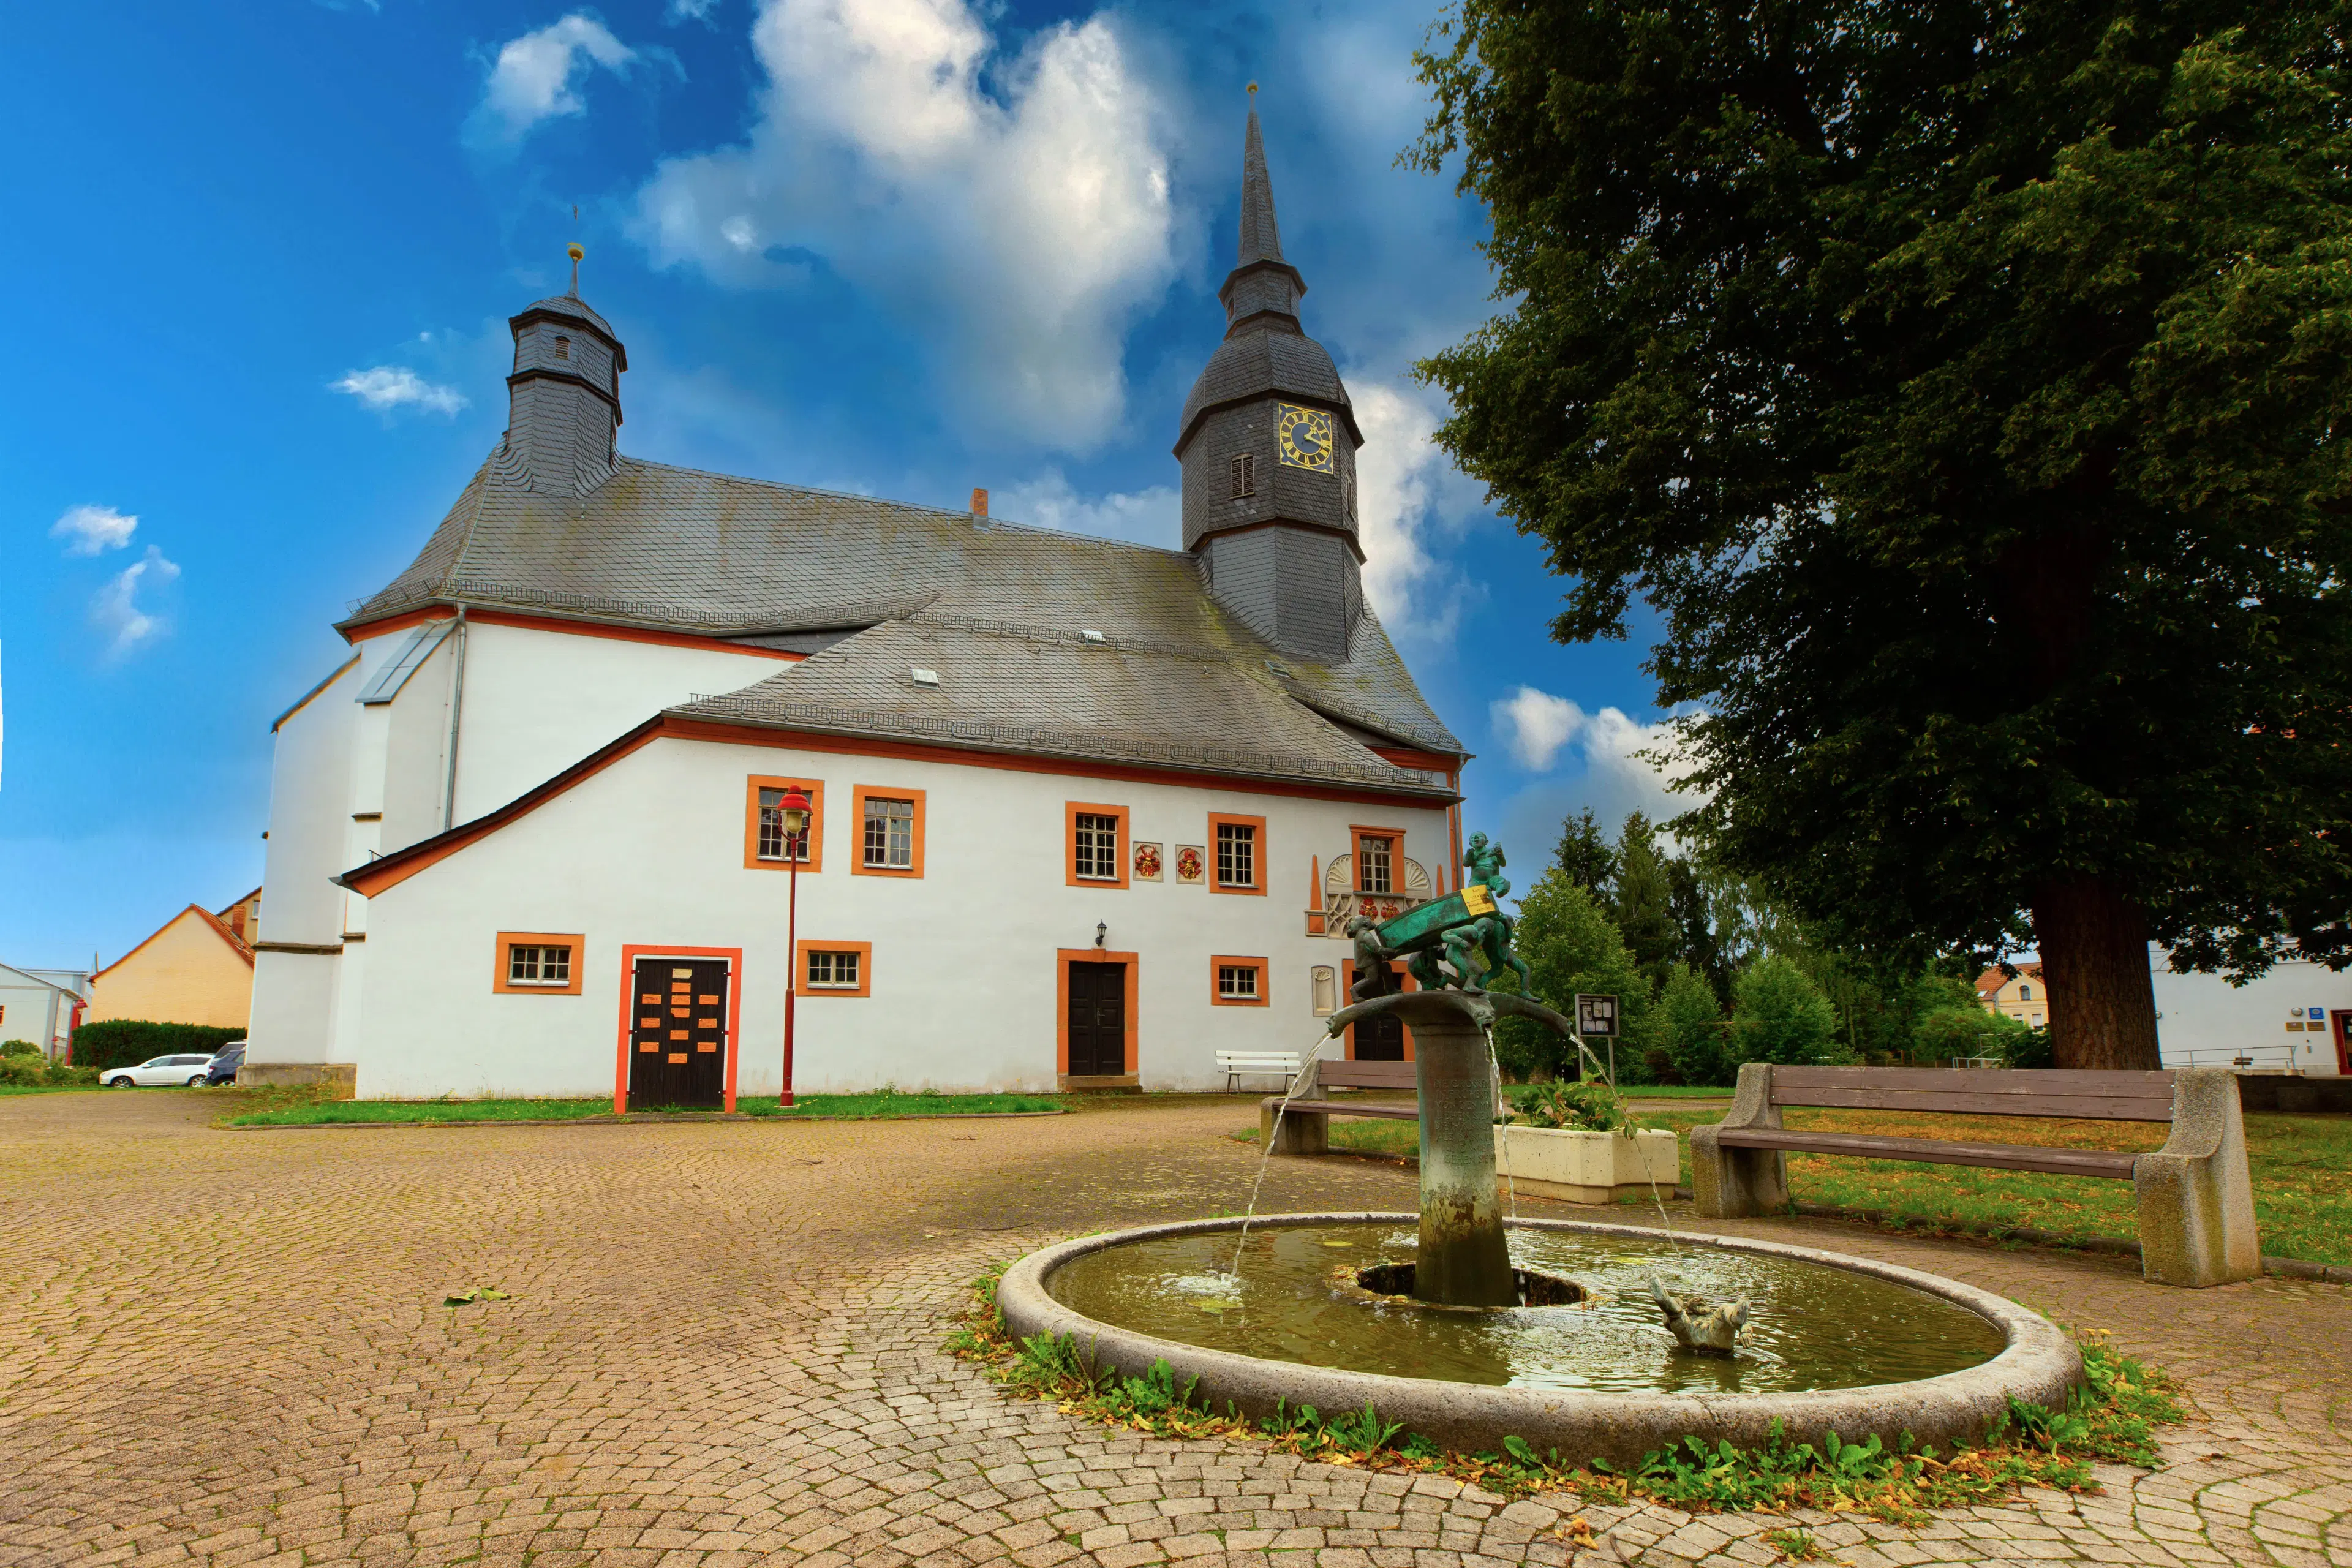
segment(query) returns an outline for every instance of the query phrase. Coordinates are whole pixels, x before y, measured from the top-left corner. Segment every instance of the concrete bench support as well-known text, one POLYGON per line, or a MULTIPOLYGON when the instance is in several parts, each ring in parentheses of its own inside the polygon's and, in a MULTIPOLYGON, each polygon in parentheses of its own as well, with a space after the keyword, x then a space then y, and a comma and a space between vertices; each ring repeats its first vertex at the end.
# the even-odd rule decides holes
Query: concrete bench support
POLYGON ((2163 1150, 2138 1157, 2134 1169, 2144 1276, 2158 1282, 2198 1289, 2260 1276, 2262 1268, 2237 1077, 2222 1068, 2189 1068, 2176 1072, 2172 1131, 2163 1150))
POLYGON ((1741 1066, 1733 1106, 1721 1124, 1694 1127, 1689 1135, 1693 1176, 1693 1193, 1697 1213, 1705 1218, 1746 1218, 1787 1212, 1790 1201, 1788 1189, 1786 1155, 1778 1151, 1721 1147, 1718 1139, 1723 1126, 1780 1128, 1780 1108, 1770 1103, 1771 1066, 1751 1063, 1741 1066))
POLYGON ((1271 1141, 1269 1152, 1277 1155, 1320 1155, 1328 1152, 1328 1114, 1293 1109, 1282 1112, 1283 1098, 1276 1096, 1261 1100, 1261 1146, 1271 1141))

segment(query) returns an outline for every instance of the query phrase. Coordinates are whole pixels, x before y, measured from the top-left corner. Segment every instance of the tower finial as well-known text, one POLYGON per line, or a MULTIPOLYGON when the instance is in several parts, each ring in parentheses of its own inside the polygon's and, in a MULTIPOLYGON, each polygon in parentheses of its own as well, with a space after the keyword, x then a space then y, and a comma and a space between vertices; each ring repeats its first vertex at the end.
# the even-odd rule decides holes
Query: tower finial
POLYGON ((585 250, 579 243, 573 242, 567 247, 567 253, 572 262, 572 273, 570 297, 579 298, 579 264, 584 258, 585 250))
POLYGON ((1254 80, 1247 84, 1246 92, 1253 101, 1259 89, 1259 84, 1254 80))

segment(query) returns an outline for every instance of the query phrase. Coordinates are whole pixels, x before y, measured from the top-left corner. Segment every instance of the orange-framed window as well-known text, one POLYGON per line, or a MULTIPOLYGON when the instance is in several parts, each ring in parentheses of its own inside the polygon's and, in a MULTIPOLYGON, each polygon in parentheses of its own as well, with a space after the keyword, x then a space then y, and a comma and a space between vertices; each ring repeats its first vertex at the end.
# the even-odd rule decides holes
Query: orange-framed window
POLYGON ((1213 892, 1265 895, 1267 883, 1266 818, 1260 816, 1213 814, 1208 817, 1208 880, 1213 892))
POLYGON ((1268 963, 1265 957, 1214 955, 1211 958, 1211 998, 1213 1005, 1229 1006, 1264 1006, 1268 1005, 1268 963))
POLYGON ((855 813, 859 826, 858 853, 850 865, 854 874, 919 879, 923 875, 925 834, 925 791, 895 787, 858 785, 853 791, 855 813))
POLYGON ((803 939, 797 942, 794 978, 794 990, 799 996, 870 996, 872 976, 872 943, 823 939, 803 939))
POLYGON ((582 973, 585 942, 583 933, 497 932, 493 990, 498 994, 576 995, 582 994, 582 973))
POLYGON ((1072 886, 1123 889, 1129 887, 1129 808, 1123 805, 1066 801, 1065 826, 1066 881, 1072 886))
POLYGON ((1356 892, 1386 896, 1401 891, 1403 884, 1402 867, 1405 835, 1402 829, 1359 826, 1351 827, 1356 892))
POLYGON ((797 858, 800 869, 814 873, 821 870, 824 837, 824 787, 821 781, 754 775, 747 779, 744 862, 747 868, 789 870, 793 858, 797 858), (805 832, 787 846, 781 816, 781 803, 786 792, 796 787, 810 799, 810 822, 805 832))

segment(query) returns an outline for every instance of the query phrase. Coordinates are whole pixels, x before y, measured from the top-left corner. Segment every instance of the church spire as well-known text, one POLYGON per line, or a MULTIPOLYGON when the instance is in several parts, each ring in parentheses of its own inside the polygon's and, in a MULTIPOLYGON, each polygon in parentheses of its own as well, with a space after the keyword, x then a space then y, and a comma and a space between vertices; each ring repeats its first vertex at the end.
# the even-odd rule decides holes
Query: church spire
POLYGON ((1259 261, 1283 261, 1274 201, 1265 155, 1259 119, 1254 101, 1258 87, 1253 82, 1249 88, 1251 104, 1246 125, 1237 268, 1259 261))
POLYGON ((1298 271, 1283 258, 1259 119, 1255 101, 1257 85, 1250 84, 1251 105, 1246 122, 1236 265, 1219 291, 1227 310, 1229 335, 1260 326, 1297 332, 1297 302, 1307 288, 1298 271))

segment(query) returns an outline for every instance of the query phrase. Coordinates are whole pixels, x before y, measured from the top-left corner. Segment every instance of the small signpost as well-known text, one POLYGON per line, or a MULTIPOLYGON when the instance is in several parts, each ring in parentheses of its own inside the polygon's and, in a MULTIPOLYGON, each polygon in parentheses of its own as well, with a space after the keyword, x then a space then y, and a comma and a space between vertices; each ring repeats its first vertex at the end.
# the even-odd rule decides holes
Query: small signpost
POLYGON ((1601 1037, 1607 1039, 1608 1082, 1612 1092, 1615 1091, 1614 1044, 1619 1032, 1619 997, 1614 994, 1579 994, 1574 997, 1575 1016, 1580 1037, 1601 1037))

